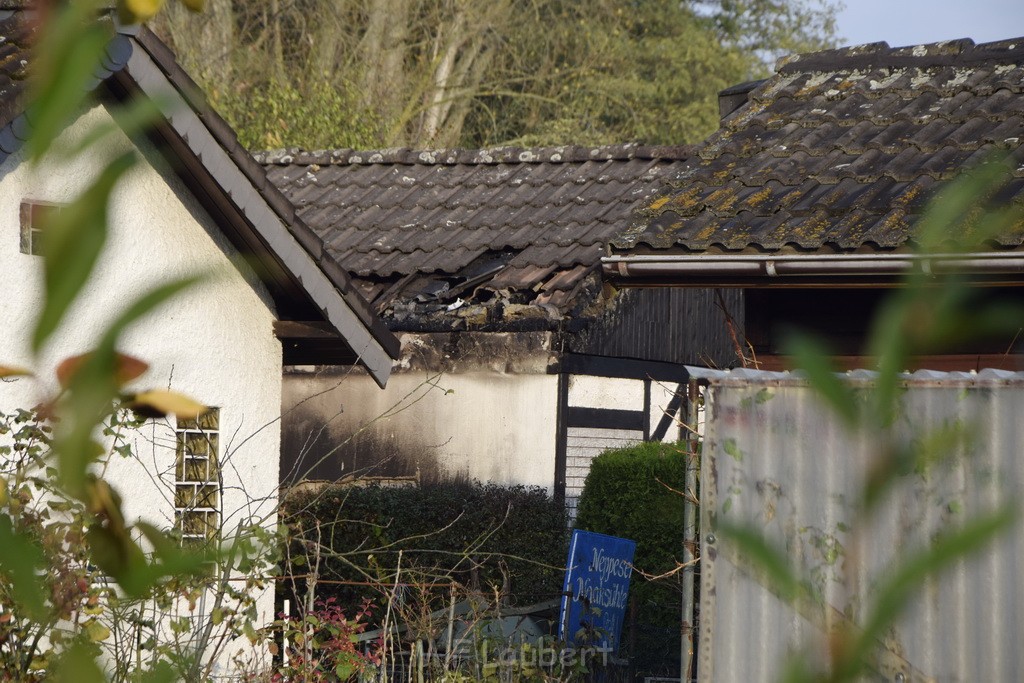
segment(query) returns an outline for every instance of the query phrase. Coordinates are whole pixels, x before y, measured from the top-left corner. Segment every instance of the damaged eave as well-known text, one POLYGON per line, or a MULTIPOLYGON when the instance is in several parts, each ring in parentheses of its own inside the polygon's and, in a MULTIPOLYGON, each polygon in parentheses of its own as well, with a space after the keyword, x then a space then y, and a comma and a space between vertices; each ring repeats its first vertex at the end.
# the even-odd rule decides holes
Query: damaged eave
POLYGON ((773 285, 790 286, 866 286, 894 284, 905 274, 915 268, 920 268, 926 273, 959 273, 981 277, 998 276, 1000 284, 1024 284, 1024 251, 992 252, 925 254, 907 253, 807 254, 749 254, 721 255, 717 254, 615 255, 602 258, 602 271, 605 279, 619 286, 681 286, 704 287, 708 286, 741 287, 773 285))
POLYGON ((252 256, 260 263, 260 272, 274 294, 279 309, 300 303, 294 313, 323 318, 306 323, 309 329, 318 328, 314 341, 329 353, 363 365, 382 388, 390 375, 393 360, 398 358, 400 343, 370 308, 346 276, 333 262, 326 264, 319 239, 302 239, 304 224, 292 230, 252 178, 247 176, 209 128, 213 123, 201 117, 190 100, 163 72, 167 65, 158 64, 148 47, 134 38, 135 45, 126 67, 112 78, 111 88, 129 94, 136 90, 156 102, 165 117, 155 128, 154 137, 177 157, 175 169, 212 215, 221 217, 221 227, 243 254, 252 256))

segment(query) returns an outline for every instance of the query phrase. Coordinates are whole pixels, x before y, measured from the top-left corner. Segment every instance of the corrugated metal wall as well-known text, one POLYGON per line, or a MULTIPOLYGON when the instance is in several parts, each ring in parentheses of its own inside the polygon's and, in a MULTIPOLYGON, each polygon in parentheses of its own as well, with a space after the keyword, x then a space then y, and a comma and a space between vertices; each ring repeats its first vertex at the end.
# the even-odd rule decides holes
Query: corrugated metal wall
MULTIPOLYGON (((839 426, 818 395, 800 381, 786 374, 737 371, 730 373, 709 373, 708 416, 701 485, 701 588, 698 671, 700 681, 738 682, 775 681, 789 653, 808 647, 812 658, 824 652, 823 620, 860 619, 880 578, 930 539, 971 517, 1018 499, 1024 491, 1024 375, 985 371, 975 376, 961 373, 917 373, 907 378, 894 433, 903 444, 943 431, 968 434, 960 444, 950 435, 947 460, 918 467, 902 476, 869 523, 857 526, 852 513, 867 472, 883 458, 876 435, 851 433, 839 426), (799 610, 779 600, 743 556, 714 536, 716 518, 750 524, 786 551, 789 558, 825 597, 826 610, 799 610)), ((1024 528, 1019 524, 994 545, 920 587, 913 603, 889 632, 878 680, 959 682, 1023 680, 1024 664, 1024 528)), ((862 378, 858 386, 869 392, 871 382, 862 378)))

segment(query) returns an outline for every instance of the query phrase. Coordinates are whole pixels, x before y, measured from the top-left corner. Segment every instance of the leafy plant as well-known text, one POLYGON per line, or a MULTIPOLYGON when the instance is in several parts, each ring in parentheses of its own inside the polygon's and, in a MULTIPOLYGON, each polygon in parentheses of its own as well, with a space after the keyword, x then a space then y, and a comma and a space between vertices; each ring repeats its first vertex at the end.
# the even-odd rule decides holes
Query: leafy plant
MULTIPOLYGON (((90 352, 65 359, 56 367, 58 389, 36 407, 0 415, 0 580, 0 660, 3 680, 72 680, 76 681, 196 679, 209 673, 211 653, 219 653, 239 634, 257 635, 252 625, 252 594, 262 579, 246 575, 244 585, 231 585, 242 571, 267 572, 269 532, 258 525, 224 546, 185 550, 174 536, 148 522, 127 519, 120 495, 102 475, 113 458, 132 457, 130 431, 143 422, 139 415, 195 418, 206 408, 185 396, 161 389, 138 391, 130 387, 148 368, 144 361, 119 353, 120 339, 131 326, 200 279, 194 275, 159 285, 129 300, 90 352), (217 606, 204 629, 192 633, 198 600, 215 589, 217 606), (211 630, 214 620, 223 627, 217 641, 211 630)), ((31 133, 26 148, 28 163, 36 169, 97 151, 109 130, 94 131, 71 149, 57 148, 55 140, 78 113, 90 104, 90 83, 113 33, 107 3, 97 0, 53 4, 33 17, 41 23, 33 55, 30 93, 31 133)), ((137 160, 127 153, 111 161, 78 197, 58 212, 46 212, 41 233, 44 280, 43 304, 31 335, 31 348, 39 364, 58 336, 79 296, 92 286, 95 267, 105 246, 110 195, 137 160)), ((146 102, 113 109, 112 116, 134 133, 143 130, 156 113, 152 103, 146 102)), ((159 0, 122 0, 116 7, 122 22, 148 19, 163 3, 159 0)), ((0 381, 33 381, 39 372, 0 365, 0 381)), ((198 0, 182 0, 191 9, 198 9, 198 0)))
POLYGON ((577 528, 631 539, 637 543, 630 589, 631 600, 636 606, 635 619, 626 622, 624 629, 636 628, 635 634, 624 633, 623 642, 635 641, 636 645, 633 657, 641 670, 656 673, 666 673, 674 668, 678 659, 678 624, 683 583, 678 569, 683 561, 683 517, 684 499, 680 493, 685 487, 685 469, 688 457, 683 444, 666 444, 649 442, 602 453, 593 460, 580 498, 576 524, 577 528))
POLYGON ((422 596, 431 611, 447 604, 450 583, 457 582, 486 596, 505 587, 505 598, 513 604, 533 604, 557 595, 561 584, 560 572, 567 543, 563 508, 540 488, 455 482, 408 488, 331 486, 308 494, 293 493, 283 504, 282 521, 288 525, 291 543, 289 575, 311 572, 315 557, 320 556, 318 595, 337 597, 341 604, 354 604, 365 598, 376 598, 392 584, 398 571, 416 573, 421 583, 438 584, 422 596))
POLYGON ((366 599, 350 619, 332 597, 318 602, 315 609, 301 617, 289 617, 284 615, 272 626, 285 644, 283 664, 276 668, 270 679, 276 683, 297 680, 314 683, 352 680, 365 671, 372 665, 380 664, 380 653, 362 653, 357 646, 356 636, 365 630, 367 621, 372 614, 372 604, 366 599))

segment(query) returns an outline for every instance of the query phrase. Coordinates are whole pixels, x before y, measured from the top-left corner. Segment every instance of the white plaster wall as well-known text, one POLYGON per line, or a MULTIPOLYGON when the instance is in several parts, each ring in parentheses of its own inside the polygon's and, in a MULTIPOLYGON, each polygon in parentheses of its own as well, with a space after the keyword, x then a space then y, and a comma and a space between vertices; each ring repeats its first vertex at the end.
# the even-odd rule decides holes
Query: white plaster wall
POLYGON ((616 378, 581 375, 573 375, 569 377, 568 394, 568 406, 580 407, 628 410, 641 410, 644 404, 644 381, 640 379, 616 378))
POLYGON ((394 446, 396 451, 415 454, 426 463, 435 459, 444 473, 478 479, 485 482, 542 486, 552 493, 554 483, 557 398, 557 376, 545 374, 511 374, 484 370, 435 376, 420 372, 394 373, 384 391, 379 390, 370 378, 359 372, 343 376, 288 375, 285 382, 285 410, 302 402, 302 423, 310 438, 316 438, 318 429, 325 428, 319 438, 335 445, 362 428, 394 446))
MULTIPOLYGON (((241 516, 272 514, 275 507, 280 443, 281 350, 271 328, 275 315, 269 295, 253 276, 230 264, 235 252, 205 212, 172 174, 153 167, 162 161, 152 149, 142 148, 145 157, 117 187, 112 202, 108 243, 97 271, 58 336, 51 341, 38 363, 32 359, 28 340, 42 301, 42 259, 19 252, 19 204, 24 199, 61 203, 70 201, 96 174, 105 159, 136 147, 119 132, 83 159, 50 161, 34 170, 17 153, 0 164, 0 290, 5 294, 0 316, 0 364, 26 365, 38 369, 44 381, 0 383, 0 410, 32 405, 53 389, 52 369, 61 358, 87 351, 104 329, 136 295, 161 282, 200 271, 213 271, 213 279, 183 294, 135 325, 123 339, 120 350, 149 362, 151 370, 133 386, 171 388, 221 409, 225 527, 241 516)), ((127 512, 170 527, 172 514, 169 482, 173 476, 173 421, 148 424, 138 442, 142 463, 112 462, 109 475, 124 497, 127 512)), ((60 143, 71 144, 93 126, 112 121, 104 108, 98 106, 82 115, 66 132, 60 143)), ((272 615, 272 600, 264 599, 260 607, 269 619, 272 615)))
MULTIPOLYGON (((650 423, 650 431, 652 435, 661 421, 665 419, 671 402, 680 391, 685 399, 686 385, 680 385, 676 383, 651 381, 651 399, 649 419, 650 423)), ((680 420, 686 420, 685 407, 680 409, 670 416, 671 420, 662 442, 674 442, 686 437, 686 432, 680 428, 680 420)), ((685 401, 680 405, 685 406, 685 401)))

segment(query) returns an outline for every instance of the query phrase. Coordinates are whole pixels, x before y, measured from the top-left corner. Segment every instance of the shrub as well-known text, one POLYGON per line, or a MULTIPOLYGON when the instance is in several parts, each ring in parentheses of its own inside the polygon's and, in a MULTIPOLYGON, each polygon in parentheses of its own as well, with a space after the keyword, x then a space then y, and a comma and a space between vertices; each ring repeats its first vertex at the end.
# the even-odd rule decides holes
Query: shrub
POLYGON ((671 572, 683 558, 683 495, 686 461, 685 446, 678 444, 650 443, 604 452, 593 460, 579 503, 576 528, 632 539, 636 542, 635 566, 630 591, 636 607, 636 630, 631 634, 624 634, 623 643, 635 638, 637 646, 632 658, 650 673, 663 674, 678 668, 679 617, 681 606, 681 576, 677 574, 655 581, 646 580, 641 573, 653 576, 671 572))
POLYGON ((567 543, 564 509, 541 488, 460 482, 447 482, 409 488, 331 486, 316 492, 292 494, 283 505, 283 518, 294 540, 290 548, 291 566, 284 568, 287 575, 302 575, 319 559, 317 597, 336 596, 340 605, 356 605, 365 597, 380 598, 380 590, 394 582, 401 552, 401 581, 437 582, 426 601, 436 607, 449 598, 448 584, 453 581, 489 597, 504 589, 503 599, 514 605, 528 605, 559 595, 567 543), (330 581, 379 583, 375 586, 337 585, 330 581))
POLYGON ((593 460, 579 503, 576 528, 628 538, 637 542, 635 565, 648 574, 658 574, 675 567, 675 560, 682 558, 683 525, 683 497, 669 489, 682 492, 684 486, 685 458, 682 445, 649 442, 603 453, 593 460))

